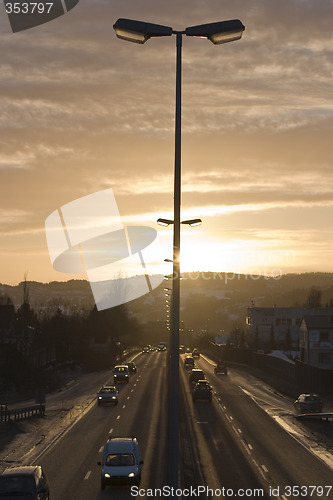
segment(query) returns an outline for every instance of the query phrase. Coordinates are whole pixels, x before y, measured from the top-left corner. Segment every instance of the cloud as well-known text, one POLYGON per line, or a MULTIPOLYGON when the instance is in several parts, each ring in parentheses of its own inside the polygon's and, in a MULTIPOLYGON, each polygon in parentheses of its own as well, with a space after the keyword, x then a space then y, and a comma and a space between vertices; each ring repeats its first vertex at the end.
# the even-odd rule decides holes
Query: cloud
POLYGON ((7 236, 7 244, 16 247, 20 232, 31 231, 32 247, 45 244, 41 236, 45 218, 58 207, 74 199, 113 186, 121 216, 135 220, 151 220, 173 211, 173 189, 175 86, 175 36, 151 40, 142 46, 116 39, 112 26, 119 16, 169 25, 176 29, 217 20, 240 18, 246 27, 243 38, 235 43, 215 46, 206 40, 184 37, 183 44, 182 176, 183 196, 182 203, 183 215, 208 217, 211 233, 218 229, 221 218, 237 221, 237 227, 260 223, 267 231, 286 212, 285 225, 293 216, 300 223, 295 211, 307 210, 308 235, 316 237, 312 230, 316 223, 309 211, 322 215, 331 210, 332 186, 331 134, 333 123, 333 109, 331 92, 333 36, 331 26, 333 7, 331 0, 254 0, 250 2, 218 0, 146 0, 142 1, 80 0, 78 6, 66 15, 45 25, 14 35, 5 16, 0 14, 0 41, 2 48, 0 90, 0 209, 3 215, 2 228, 7 236))

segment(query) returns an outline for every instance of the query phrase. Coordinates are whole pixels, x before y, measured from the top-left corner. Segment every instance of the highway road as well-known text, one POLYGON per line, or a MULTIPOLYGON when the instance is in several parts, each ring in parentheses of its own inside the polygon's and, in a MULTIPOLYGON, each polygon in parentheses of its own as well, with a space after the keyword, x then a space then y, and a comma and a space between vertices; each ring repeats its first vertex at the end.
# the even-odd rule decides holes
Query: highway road
MULTIPOLYGON (((128 488, 107 488, 103 492, 100 487, 101 467, 96 464, 101 458, 103 448, 109 436, 121 437, 136 436, 139 442, 144 463, 141 484, 141 488, 156 487, 167 483, 166 472, 166 417, 165 413, 166 403, 166 353, 152 353, 147 355, 142 355, 137 361, 138 372, 131 375, 129 384, 119 384, 119 402, 117 406, 95 406, 89 411, 55 444, 43 455, 39 461, 45 468, 50 479, 52 495, 52 500, 69 500, 76 499, 83 500, 102 499, 109 498, 112 490, 112 498, 132 498, 128 488)), ((104 382, 112 382, 113 378, 110 373, 110 379, 104 382)))
MULTIPOLYGON (((209 359, 202 357, 197 362, 198 367, 202 368, 214 388, 213 402, 192 402, 188 373, 183 366, 181 357, 180 375, 182 391, 180 426, 181 450, 180 484, 182 488, 207 486, 209 494, 203 493, 199 498, 223 498, 234 496, 289 499, 298 496, 309 499, 333 497, 332 490, 309 489, 312 487, 328 487, 332 485, 333 471, 302 444, 276 422, 272 415, 262 409, 249 392, 249 381, 235 369, 229 370, 228 376, 215 376, 209 359), (300 494, 291 495, 292 488, 300 494)), ((100 487, 101 467, 96 464, 101 458, 103 447, 109 436, 137 436, 144 461, 140 488, 146 493, 167 485, 167 381, 166 376, 167 352, 152 352, 147 354, 140 354, 135 360, 138 369, 136 374, 132 374, 129 384, 119 384, 119 404, 115 406, 98 406, 94 403, 83 416, 46 450, 40 456, 38 461, 45 469, 50 479, 52 500, 100 500, 108 498, 125 499, 134 498, 127 487, 108 487, 103 492, 100 487)), ((281 402, 282 410, 286 411, 288 402, 275 396, 258 382, 257 390, 261 399, 268 398, 268 402, 276 406, 281 402)), ((105 375, 104 383, 112 382, 111 372, 105 375)), ((143 494, 140 498, 159 498, 159 495, 143 494)))
MULTIPOLYGON (((224 449, 227 453, 232 450, 231 461, 234 457, 234 451, 238 444, 244 451, 255 473, 260 476, 261 482, 267 491, 279 492, 280 497, 289 497, 290 489, 297 493, 297 487, 302 488, 302 498, 324 498, 328 492, 328 498, 333 498, 333 489, 325 488, 322 493, 321 487, 328 487, 333 485, 333 471, 296 438, 279 425, 273 417, 268 413, 245 391, 240 387, 241 377, 237 369, 229 369, 228 375, 214 375, 213 366, 208 359, 201 358, 196 363, 205 373, 215 392, 215 397, 212 405, 206 404, 206 408, 200 403, 195 403, 194 416, 201 428, 199 434, 211 451, 211 460, 210 473, 215 477, 223 477, 224 468, 220 464, 216 448, 224 449), (227 431, 234 437, 232 447, 226 446, 227 431), (315 486, 320 487, 314 490, 309 486, 315 486)), ((286 410, 286 400, 282 398, 278 399, 273 393, 270 398, 274 398, 275 405, 282 404, 281 410, 286 410)), ((243 375, 243 384, 247 386, 246 377, 243 375)), ((263 398, 264 388, 258 390, 263 398)), ((291 411, 291 403, 288 410, 291 411)))

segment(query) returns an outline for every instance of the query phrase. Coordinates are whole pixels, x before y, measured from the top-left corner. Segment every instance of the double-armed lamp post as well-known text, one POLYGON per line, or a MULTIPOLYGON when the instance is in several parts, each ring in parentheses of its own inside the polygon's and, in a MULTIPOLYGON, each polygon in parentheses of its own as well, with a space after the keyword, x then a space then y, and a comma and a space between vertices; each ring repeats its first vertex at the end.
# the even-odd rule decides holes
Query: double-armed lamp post
MULTIPOLYGON (((174 174, 174 220, 158 219, 164 225, 173 224, 173 262, 171 316, 170 357, 171 355, 170 374, 169 426, 169 451, 168 464, 169 486, 178 488, 179 423, 179 337, 180 315, 180 233, 181 221, 180 217, 181 195, 181 101, 182 35, 191 36, 209 39, 213 44, 218 45, 240 39, 245 28, 240 20, 230 20, 189 27, 181 31, 176 31, 171 27, 122 18, 117 20, 113 27, 118 38, 140 44, 145 43, 149 38, 156 37, 176 35, 177 58, 176 63, 176 101, 175 124, 175 151, 174 174)), ((195 225, 201 223, 200 218, 188 221, 183 221, 182 224, 195 225)))

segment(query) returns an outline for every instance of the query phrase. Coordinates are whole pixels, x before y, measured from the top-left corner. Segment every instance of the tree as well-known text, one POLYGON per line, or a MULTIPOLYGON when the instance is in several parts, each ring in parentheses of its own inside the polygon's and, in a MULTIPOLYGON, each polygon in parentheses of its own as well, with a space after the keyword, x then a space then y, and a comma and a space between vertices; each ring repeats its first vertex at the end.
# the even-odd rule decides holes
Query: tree
POLYGON ((318 308, 322 307, 321 302, 322 304, 322 290, 316 287, 311 287, 311 288, 308 295, 307 302, 306 306, 309 308, 318 308))

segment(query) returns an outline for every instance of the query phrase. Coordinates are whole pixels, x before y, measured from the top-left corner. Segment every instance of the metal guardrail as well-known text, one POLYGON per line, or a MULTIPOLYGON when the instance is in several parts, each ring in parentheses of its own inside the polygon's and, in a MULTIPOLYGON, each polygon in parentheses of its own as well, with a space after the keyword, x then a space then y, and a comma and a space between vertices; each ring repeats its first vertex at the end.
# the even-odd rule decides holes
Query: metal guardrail
POLYGON ((324 420, 329 421, 327 420, 333 421, 333 413, 309 413, 305 414, 301 414, 296 416, 296 418, 301 420, 312 419, 317 419, 324 420))
POLYGON ((29 418, 37 415, 44 416, 45 412, 45 404, 41 404, 33 406, 15 409, 10 410, 6 405, 0 405, 0 422, 4 422, 15 421, 22 419, 29 418))

